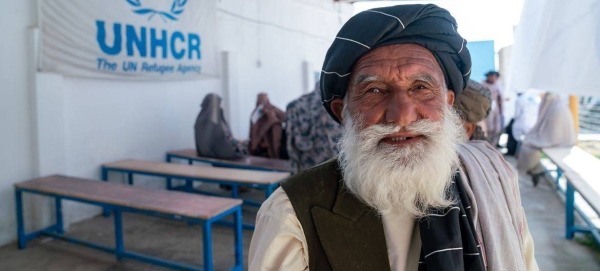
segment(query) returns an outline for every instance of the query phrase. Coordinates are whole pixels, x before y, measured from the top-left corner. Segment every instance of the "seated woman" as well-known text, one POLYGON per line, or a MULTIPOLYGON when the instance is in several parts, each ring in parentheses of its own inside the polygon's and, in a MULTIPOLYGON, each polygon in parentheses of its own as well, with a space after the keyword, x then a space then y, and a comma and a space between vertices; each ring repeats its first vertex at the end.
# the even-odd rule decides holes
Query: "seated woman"
POLYGON ((249 151, 251 155, 260 156, 270 158, 282 158, 281 147, 281 143, 283 135, 283 124, 285 121, 285 113, 281 110, 270 103, 266 93, 260 93, 257 98, 256 107, 251 116, 249 147, 249 151))
POLYGON ((458 97, 454 104, 454 107, 457 111, 463 120, 463 124, 465 131, 465 137, 464 141, 475 140, 486 140, 484 132, 478 124, 479 123, 486 118, 490 111, 491 105, 491 97, 490 90, 486 87, 470 79, 465 89, 458 97))
POLYGON ((532 176, 532 180, 535 187, 539 182, 539 178, 544 175, 545 171, 540 162, 540 151, 542 148, 559 147, 573 147, 576 143, 576 137, 573 119, 570 111, 567 106, 562 103, 559 95, 554 93, 546 93, 541 103, 537 121, 535 125, 526 135, 518 152, 517 162, 517 167, 521 172, 525 172, 532 176))
POLYGON ((222 159, 231 159, 240 158, 248 154, 247 147, 245 143, 235 139, 232 134, 229 126, 224 117, 223 111, 221 107, 221 97, 211 93, 205 97, 201 105, 201 111, 198 116, 194 127, 195 131, 195 137, 197 154, 201 156, 222 159))

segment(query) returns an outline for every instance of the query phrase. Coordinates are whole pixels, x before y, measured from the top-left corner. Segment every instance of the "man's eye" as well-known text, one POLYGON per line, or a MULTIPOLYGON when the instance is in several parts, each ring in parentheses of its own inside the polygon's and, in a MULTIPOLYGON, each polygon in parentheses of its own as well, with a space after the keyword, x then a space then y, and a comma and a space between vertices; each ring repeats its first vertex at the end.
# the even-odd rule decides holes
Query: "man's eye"
POLYGON ((384 92, 380 89, 376 88, 370 88, 368 91, 368 92, 373 93, 381 93, 384 92))
POLYGON ((417 85, 415 88, 415 89, 420 90, 427 89, 427 87, 423 85, 417 85))

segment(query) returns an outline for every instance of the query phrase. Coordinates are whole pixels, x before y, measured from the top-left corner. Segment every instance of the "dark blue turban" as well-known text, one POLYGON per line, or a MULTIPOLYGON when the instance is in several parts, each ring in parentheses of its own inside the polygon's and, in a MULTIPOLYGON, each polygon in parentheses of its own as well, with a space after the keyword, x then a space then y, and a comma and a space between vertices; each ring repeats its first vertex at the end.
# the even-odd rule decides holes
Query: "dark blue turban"
POLYGON ((458 96, 466 86, 471 70, 471 62, 470 55, 466 47, 467 41, 458 34, 456 21, 447 10, 432 4, 426 5, 402 5, 366 10, 354 16, 345 23, 327 52, 321 73, 321 79, 320 83, 323 105, 330 115, 339 122, 332 112, 330 106, 331 101, 336 98, 343 99, 346 93, 352 70, 357 60, 372 49, 386 45, 411 43, 420 45, 431 51, 436 58, 444 73, 447 86, 458 96))

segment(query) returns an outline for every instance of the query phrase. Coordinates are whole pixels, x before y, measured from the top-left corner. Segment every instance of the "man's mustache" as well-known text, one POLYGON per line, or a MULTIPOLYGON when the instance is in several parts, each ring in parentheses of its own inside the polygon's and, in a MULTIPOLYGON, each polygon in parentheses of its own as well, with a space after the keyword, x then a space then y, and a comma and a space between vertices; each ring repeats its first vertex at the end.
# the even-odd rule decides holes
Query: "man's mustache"
POLYGON ((376 124, 369 127, 362 129, 364 130, 359 133, 363 136, 382 138, 398 133, 404 132, 416 134, 426 137, 430 137, 434 135, 440 131, 441 127, 441 121, 433 121, 429 119, 422 119, 413 122, 406 126, 400 126, 392 123, 388 124, 376 124))

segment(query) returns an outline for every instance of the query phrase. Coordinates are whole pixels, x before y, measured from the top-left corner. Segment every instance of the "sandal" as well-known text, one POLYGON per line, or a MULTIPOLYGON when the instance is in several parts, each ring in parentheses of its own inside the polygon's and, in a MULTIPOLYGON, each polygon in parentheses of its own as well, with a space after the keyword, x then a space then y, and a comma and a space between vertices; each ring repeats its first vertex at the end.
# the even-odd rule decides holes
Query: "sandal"
POLYGON ((540 179, 545 173, 543 172, 541 173, 535 174, 531 176, 533 182, 533 186, 536 187, 539 183, 540 179))

